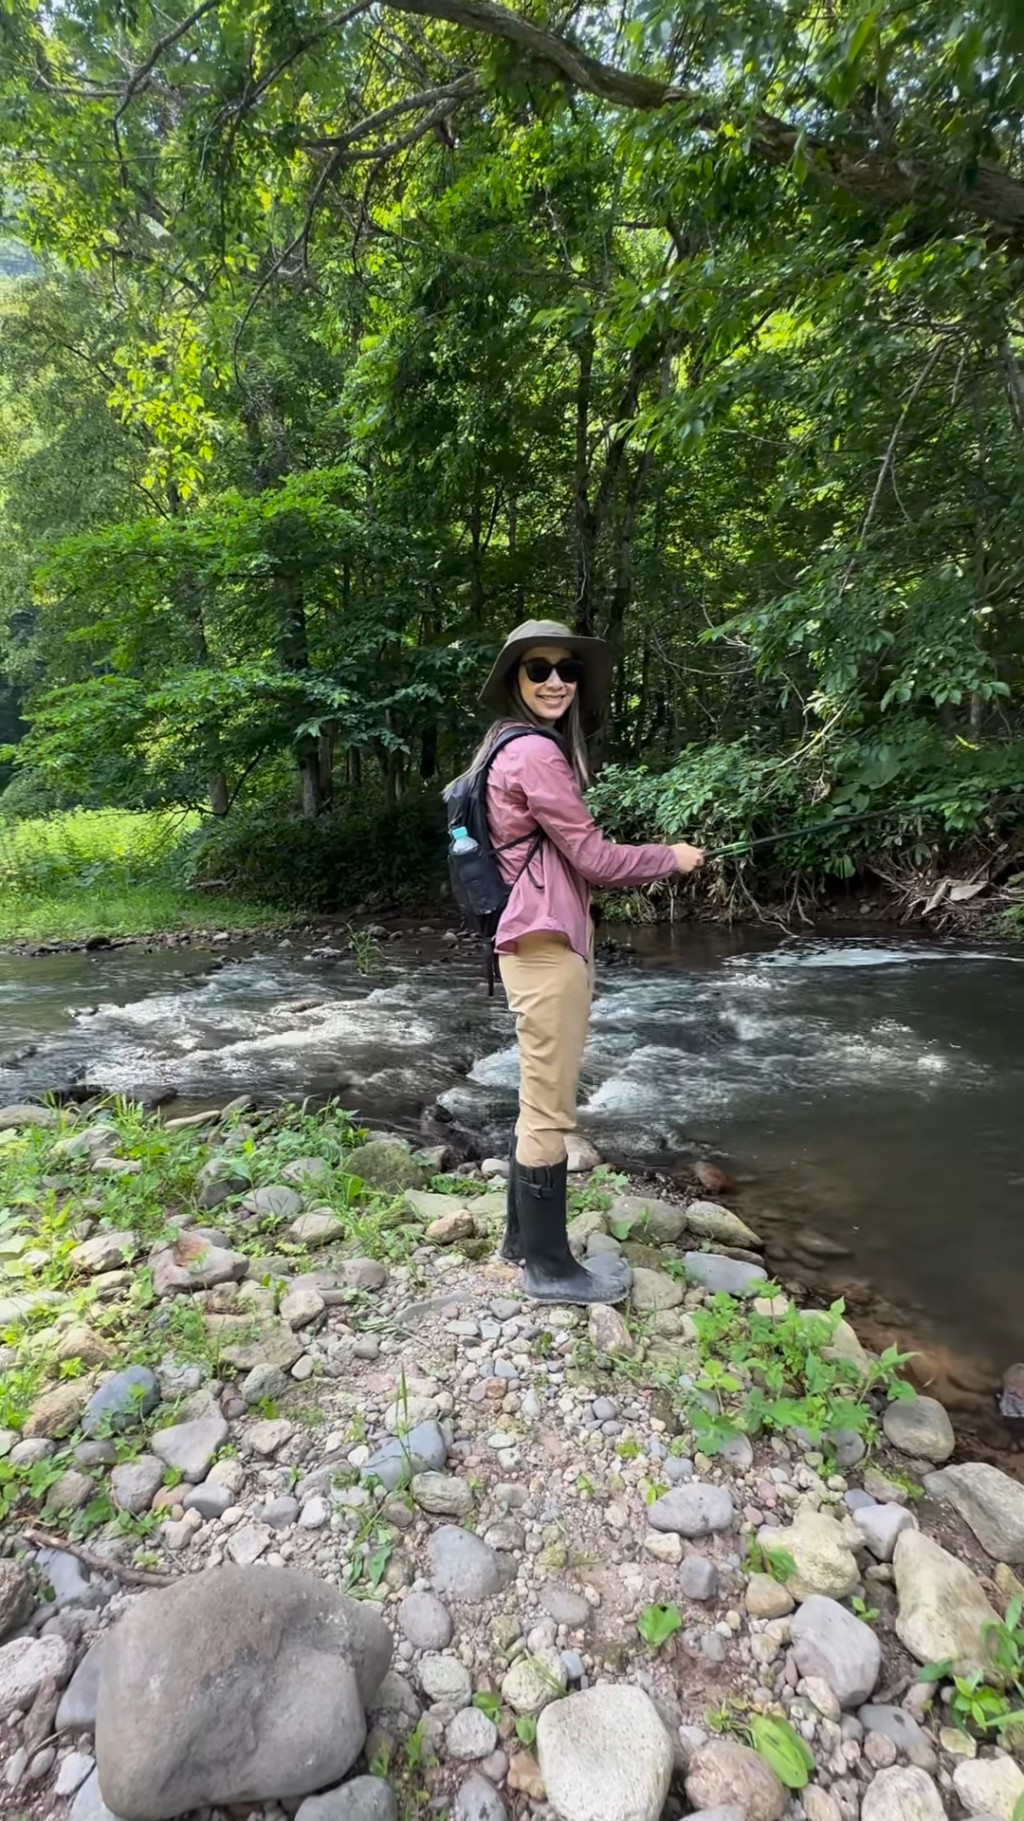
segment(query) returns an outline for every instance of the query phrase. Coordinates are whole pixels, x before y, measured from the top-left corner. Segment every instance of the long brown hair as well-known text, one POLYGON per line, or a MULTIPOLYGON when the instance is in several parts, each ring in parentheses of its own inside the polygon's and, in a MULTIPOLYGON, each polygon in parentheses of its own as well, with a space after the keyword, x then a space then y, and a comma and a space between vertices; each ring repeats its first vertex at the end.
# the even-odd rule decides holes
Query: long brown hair
MULTIPOLYGON (((524 725, 534 728, 548 728, 552 724, 542 720, 531 712, 522 697, 517 680, 509 684, 509 712, 495 721, 487 731, 463 776, 467 778, 485 764, 498 737, 505 728, 514 725, 524 725)), ((591 782, 586 741, 580 704, 580 696, 578 688, 570 705, 555 726, 565 748, 581 791, 585 791, 591 782)))

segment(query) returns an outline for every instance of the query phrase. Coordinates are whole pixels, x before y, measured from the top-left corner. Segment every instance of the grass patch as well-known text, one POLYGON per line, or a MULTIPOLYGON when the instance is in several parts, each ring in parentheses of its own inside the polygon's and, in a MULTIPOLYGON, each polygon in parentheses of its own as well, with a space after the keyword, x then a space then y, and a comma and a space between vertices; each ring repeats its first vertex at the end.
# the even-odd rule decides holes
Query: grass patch
POLYGON ((131 885, 107 888, 71 889, 44 894, 4 895, 0 905, 0 943, 27 942, 37 943, 82 941, 94 936, 122 937, 190 930, 197 928, 251 930, 279 927, 289 919, 285 912, 240 898, 201 893, 170 885, 131 885))
MULTIPOLYGON (((407 1263, 422 1231, 400 1197, 374 1190, 351 1171, 349 1158, 365 1134, 336 1103, 312 1113, 300 1107, 234 1117, 217 1126, 174 1131, 127 1099, 113 1099, 87 1108, 62 1107, 54 1125, 0 1132, 0 1432, 0 1486, 0 1523, 13 1512, 45 1507, 52 1488, 72 1463, 79 1432, 73 1407, 69 1428, 48 1460, 26 1465, 12 1464, 8 1453, 37 1399, 69 1380, 92 1379, 132 1363, 154 1367, 167 1355, 179 1365, 198 1364, 205 1379, 221 1374, 224 1346, 258 1344, 263 1325, 277 1316, 276 1276, 250 1278, 257 1296, 223 1285, 217 1296, 232 1319, 229 1331, 218 1328, 205 1304, 188 1295, 157 1299, 150 1256, 154 1244, 173 1239, 177 1219, 224 1228, 235 1251, 275 1254, 292 1274, 333 1265, 355 1252, 407 1263), (249 1189, 276 1183, 297 1158, 318 1158, 324 1168, 298 1188, 305 1204, 331 1207, 341 1223, 341 1242, 311 1250, 289 1240, 286 1210, 259 1219, 239 1206, 249 1189), (71 1257, 87 1218, 95 1235, 114 1231, 131 1236, 113 1257, 116 1270, 122 1250, 128 1267, 117 1282, 102 1284, 71 1257), (215 1210, 203 1213, 196 1202, 201 1170, 212 1151, 238 1186, 215 1210), (135 1166, 130 1173, 112 1175, 92 1168, 97 1149, 135 1166), (87 1357, 69 1349, 65 1337, 73 1325, 87 1357)), ((98 1478, 95 1498, 65 1519, 69 1536, 78 1540, 97 1532, 143 1541, 159 1520, 153 1512, 136 1519, 114 1511, 107 1487, 98 1478)), ((121 1461, 145 1449, 150 1430, 176 1421, 177 1401, 167 1397, 149 1416, 138 1412, 111 1436, 121 1461)), ((356 1553, 361 1593, 377 1591, 391 1546, 383 1534, 367 1533, 356 1553)), ((377 1316, 373 1297, 354 1287, 343 1293, 350 1323, 372 1329, 377 1316)), ((287 1414, 310 1424, 320 1420, 314 1405, 287 1414)))
POLYGON ((78 941, 93 935, 124 936, 209 926, 256 929, 280 923, 285 913, 280 906, 243 896, 197 891, 190 886, 191 859, 200 819, 195 814, 110 810, 77 810, 51 816, 0 823, 0 941, 78 941))

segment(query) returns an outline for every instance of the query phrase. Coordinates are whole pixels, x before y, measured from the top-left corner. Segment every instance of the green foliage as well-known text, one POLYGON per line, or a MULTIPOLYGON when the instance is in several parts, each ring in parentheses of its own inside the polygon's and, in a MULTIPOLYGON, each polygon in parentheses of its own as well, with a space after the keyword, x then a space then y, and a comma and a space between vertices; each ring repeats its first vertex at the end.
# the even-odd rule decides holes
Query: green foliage
POLYGON ((730 1699, 719 1709, 710 1710, 706 1716, 710 1729, 718 1733, 731 1733, 744 1739, 763 1756, 785 1787, 795 1790, 805 1787, 815 1767, 815 1761, 806 1743, 782 1715, 759 1712, 742 1699, 730 1699))
MULTIPOLYGON (((569 1199, 570 1211, 574 1215, 586 1212, 607 1213, 613 1205, 615 1197, 629 1186, 625 1177, 601 1164, 590 1173, 585 1186, 571 1190, 569 1199)), ((626 1232, 614 1236, 623 1237, 628 1235, 630 1223, 626 1222, 626 1232)), ((611 1223, 609 1230, 614 1232, 615 1226, 623 1223, 611 1223)))
POLYGON ((806 1743, 787 1720, 776 1716, 756 1714, 751 1716, 749 1723, 750 1741, 754 1748, 765 1760, 787 1789, 798 1790, 806 1786, 815 1767, 814 1757, 806 1743))
POLYGON ((0 812, 0 940, 79 940, 94 935, 124 935, 173 929, 210 927, 257 928, 283 915, 271 906, 242 897, 196 892, 190 886, 195 817, 189 813, 78 810, 36 819, 6 820, 0 812))
POLYGON ((985 1735, 994 1732, 1012 1749, 1024 1736, 1024 1602, 1015 1595, 1008 1603, 1004 1619, 987 1623, 983 1634, 988 1671, 976 1669, 965 1675, 954 1675, 951 1660, 926 1665, 919 1673, 918 1680, 925 1683, 951 1682, 949 1708, 955 1724, 965 1731, 985 1735))
POLYGON ((521 1744, 528 1750, 532 1750, 536 1742, 537 1732, 537 1722, 535 1717, 531 1715, 521 1715, 516 1718, 515 1725, 515 1732, 521 1744))
POLYGON ((682 1618, 678 1607, 673 1603, 668 1605, 650 1604, 642 1611, 637 1620, 637 1629, 644 1641, 654 1650, 660 1650, 682 1626, 682 1618))
POLYGON ((572 17, 572 48, 530 14, 536 54, 524 69, 516 19, 494 14, 488 35, 428 0, 412 26, 398 2, 339 13, 314 0, 281 10, 229 0, 182 17, 146 0, 126 9, 7 0, 0 85, 0 174, 10 226, 0 269, 0 687, 16 808, 84 803, 214 810, 198 845, 199 876, 283 904, 410 903, 438 885, 437 783, 473 750, 476 692, 498 633, 530 614, 570 613, 622 653, 595 805, 617 832, 729 843, 859 810, 876 819, 707 868, 699 885, 722 910, 880 869, 898 878, 1010 832, 1024 809, 1019 572, 1024 351, 1020 330, 1022 65, 1019 6, 970 0, 962 8, 731 0, 678 15, 664 0, 626 6, 613 34, 600 8, 572 17))
POLYGON ((873 1624, 880 1618, 880 1609, 868 1606, 861 1596, 854 1596, 850 1602, 851 1608, 855 1616, 868 1625, 873 1624))
POLYGON ((479 1196, 485 1186, 476 1178, 442 1174, 431 1177, 430 1188, 431 1193, 450 1195, 454 1198, 461 1199, 479 1196))
POLYGON ((342 909, 367 901, 413 907, 436 895, 444 864, 441 805, 437 795, 413 792, 393 809, 371 795, 353 803, 345 800, 313 821, 287 812, 279 800, 264 801, 237 812, 224 822, 208 822, 196 839, 193 854, 194 876, 201 886, 205 880, 223 881, 231 888, 274 903, 323 910, 342 909))
POLYGON ((827 1313, 797 1311, 792 1305, 779 1319, 763 1315, 730 1296, 721 1293, 695 1314, 702 1366, 680 1400, 697 1445, 705 1454, 717 1454, 738 1434, 782 1433, 795 1427, 807 1433, 814 1445, 825 1445, 841 1431, 852 1431, 870 1441, 877 1429, 868 1399, 870 1393, 881 1389, 888 1396, 913 1396, 913 1390, 898 1375, 906 1357, 889 1347, 864 1373, 832 1345, 845 1306, 840 1298, 827 1313))
POLYGON ((473 1695, 472 1705, 484 1713, 491 1721, 496 1723, 500 1715, 501 1707, 499 1698, 490 1691, 479 1691, 473 1695))
POLYGON ((796 1572, 796 1563, 789 1551, 760 1543, 755 1536, 749 1536, 744 1554, 744 1563, 748 1573, 763 1573, 785 1585, 796 1572))

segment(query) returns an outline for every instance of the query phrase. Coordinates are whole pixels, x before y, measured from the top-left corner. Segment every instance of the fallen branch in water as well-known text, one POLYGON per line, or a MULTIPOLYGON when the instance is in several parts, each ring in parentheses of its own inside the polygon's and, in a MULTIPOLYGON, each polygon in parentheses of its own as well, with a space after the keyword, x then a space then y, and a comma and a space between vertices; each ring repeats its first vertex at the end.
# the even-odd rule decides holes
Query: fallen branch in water
POLYGON ((176 1583, 180 1576, 163 1574, 134 1568, 70 1541, 33 1527, 24 1527, 20 1533, 30 1542, 38 1546, 57 1550, 72 1555, 88 1567, 103 1573, 110 1573, 130 1584, 152 1587, 165 1587, 176 1583))

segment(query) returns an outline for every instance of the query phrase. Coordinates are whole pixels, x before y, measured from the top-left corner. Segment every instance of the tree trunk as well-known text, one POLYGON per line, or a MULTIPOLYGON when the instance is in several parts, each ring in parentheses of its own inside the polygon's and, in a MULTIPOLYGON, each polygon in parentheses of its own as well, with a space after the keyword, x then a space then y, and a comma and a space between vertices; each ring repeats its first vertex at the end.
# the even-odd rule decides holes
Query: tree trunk
POLYGON ((472 621, 475 627, 482 624, 485 600, 482 559, 483 540, 482 510, 479 463, 475 466, 473 490, 470 512, 471 561, 470 582, 470 604, 472 621))
POLYGON ((212 814, 219 817, 225 817, 229 813, 230 805, 230 798, 226 776, 223 772, 218 772, 211 779, 209 785, 209 801, 212 814))
POLYGON ((422 731, 420 747, 419 776, 422 780, 429 781, 437 775, 438 743, 438 731, 436 722, 432 722, 422 731))
POLYGON ((329 806, 333 797, 334 745, 337 728, 332 724, 320 733, 318 744, 318 762, 319 786, 322 806, 329 806))
POLYGON ((303 743, 298 752, 298 764, 301 787, 301 810, 304 818, 315 819, 321 812, 323 806, 320 786, 319 755, 316 741, 311 740, 303 743))
POLYGON ((589 494, 589 413, 595 342, 592 328, 588 325, 580 342, 576 400, 575 460, 573 506, 576 541, 576 594, 575 621, 578 632, 590 636, 593 629, 593 597, 596 550, 596 520, 591 508, 589 494))

